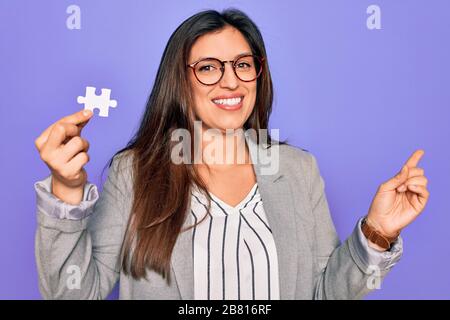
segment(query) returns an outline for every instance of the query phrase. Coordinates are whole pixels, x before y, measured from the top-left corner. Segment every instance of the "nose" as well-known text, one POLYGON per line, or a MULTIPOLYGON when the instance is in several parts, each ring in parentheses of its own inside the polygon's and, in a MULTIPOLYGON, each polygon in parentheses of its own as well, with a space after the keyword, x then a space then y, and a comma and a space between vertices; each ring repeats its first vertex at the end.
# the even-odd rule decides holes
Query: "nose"
POLYGON ((221 80, 220 81, 220 87, 224 88, 235 89, 237 88, 239 84, 239 80, 234 72, 233 67, 233 65, 231 61, 226 61, 224 67, 224 73, 221 80))

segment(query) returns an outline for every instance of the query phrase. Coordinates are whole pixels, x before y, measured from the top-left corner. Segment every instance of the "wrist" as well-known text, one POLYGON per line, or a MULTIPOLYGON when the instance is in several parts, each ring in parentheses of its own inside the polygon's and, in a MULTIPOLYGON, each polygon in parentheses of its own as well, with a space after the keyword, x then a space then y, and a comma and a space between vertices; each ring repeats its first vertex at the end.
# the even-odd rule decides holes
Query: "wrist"
POLYGON ((52 176, 51 190, 52 194, 59 199, 64 202, 71 205, 78 205, 82 201, 84 192, 84 186, 73 187, 69 187, 63 183, 53 177, 52 176))
POLYGON ((392 243, 396 241, 400 233, 401 232, 395 233, 397 234, 387 236, 385 232, 384 234, 377 225, 372 223, 372 221, 366 216, 361 223, 361 230, 364 235, 368 241, 369 246, 378 251, 385 251, 390 249, 392 243))
POLYGON ((369 247, 372 247, 370 248, 377 250, 375 251, 384 252, 386 251, 389 250, 380 246, 368 239, 367 239, 369 247))
POLYGON ((384 228, 374 219, 368 214, 364 219, 368 226, 373 229, 379 234, 385 238, 389 240, 394 239, 395 242, 395 240, 400 234, 400 230, 393 231, 391 230, 388 231, 384 228))

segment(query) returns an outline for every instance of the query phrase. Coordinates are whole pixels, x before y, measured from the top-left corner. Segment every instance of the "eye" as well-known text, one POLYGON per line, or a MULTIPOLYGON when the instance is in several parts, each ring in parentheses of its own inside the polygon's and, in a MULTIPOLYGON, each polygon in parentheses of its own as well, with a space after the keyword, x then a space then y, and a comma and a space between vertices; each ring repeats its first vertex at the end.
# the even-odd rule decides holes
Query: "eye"
POLYGON ((215 66, 210 64, 208 65, 202 65, 198 67, 198 71, 201 72, 205 73, 208 72, 212 72, 216 70, 218 68, 215 66))
POLYGON ((246 62, 239 62, 236 66, 237 68, 242 69, 247 69, 252 67, 252 65, 250 63, 246 62))

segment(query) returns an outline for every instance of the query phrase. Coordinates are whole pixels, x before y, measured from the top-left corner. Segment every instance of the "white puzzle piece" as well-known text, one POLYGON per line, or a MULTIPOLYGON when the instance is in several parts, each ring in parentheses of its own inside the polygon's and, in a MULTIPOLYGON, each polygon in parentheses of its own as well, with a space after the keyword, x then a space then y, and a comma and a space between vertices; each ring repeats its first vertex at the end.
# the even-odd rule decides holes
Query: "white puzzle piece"
POLYGON ((77 101, 80 104, 84 104, 84 110, 90 110, 93 112, 95 108, 99 109, 99 116, 104 117, 108 117, 109 111, 109 107, 113 108, 117 107, 117 100, 110 100, 111 89, 101 88, 101 95, 95 95, 96 88, 88 86, 86 90, 85 96, 78 96, 77 101))

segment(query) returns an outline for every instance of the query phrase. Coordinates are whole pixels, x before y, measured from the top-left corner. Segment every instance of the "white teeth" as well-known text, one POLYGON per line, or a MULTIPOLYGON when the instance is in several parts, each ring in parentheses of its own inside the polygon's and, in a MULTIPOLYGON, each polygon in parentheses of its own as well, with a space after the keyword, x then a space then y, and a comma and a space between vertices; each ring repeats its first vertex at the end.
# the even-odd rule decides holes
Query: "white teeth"
POLYGON ((239 98, 223 99, 217 99, 212 101, 217 104, 228 105, 234 105, 239 104, 242 100, 242 99, 240 96, 239 98))

